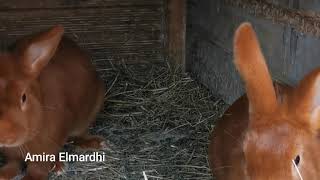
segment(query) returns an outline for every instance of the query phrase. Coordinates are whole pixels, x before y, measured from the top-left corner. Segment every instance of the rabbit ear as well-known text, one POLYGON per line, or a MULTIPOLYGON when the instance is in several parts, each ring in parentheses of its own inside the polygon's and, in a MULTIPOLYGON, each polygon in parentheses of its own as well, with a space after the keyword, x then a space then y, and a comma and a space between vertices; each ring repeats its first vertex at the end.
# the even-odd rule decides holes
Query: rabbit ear
POLYGON ((293 107, 295 112, 299 112, 299 114, 306 115, 309 117, 310 122, 313 128, 319 129, 320 127, 320 123, 319 119, 320 115, 320 69, 317 68, 303 78, 298 85, 294 92, 294 100, 292 104, 293 107))
POLYGON ((243 23, 237 30, 235 34, 234 45, 234 62, 243 80, 244 81, 250 108, 250 114, 263 113, 267 113, 273 111, 276 106, 277 108, 277 101, 275 92, 271 78, 264 58, 260 48, 258 40, 254 31, 250 23, 243 23))
POLYGON ((34 37, 24 46, 22 54, 22 61, 24 70, 28 73, 31 73, 31 75, 35 75, 39 74, 43 67, 45 67, 48 63, 54 54, 58 46, 64 32, 64 28, 62 26, 58 25, 45 32, 39 34, 34 37))

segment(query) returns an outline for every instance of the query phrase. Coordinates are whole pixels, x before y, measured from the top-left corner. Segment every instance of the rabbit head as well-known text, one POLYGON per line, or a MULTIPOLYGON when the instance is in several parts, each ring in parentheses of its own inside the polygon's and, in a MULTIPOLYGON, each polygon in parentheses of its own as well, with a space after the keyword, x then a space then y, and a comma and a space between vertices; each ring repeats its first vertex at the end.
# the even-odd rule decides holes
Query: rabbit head
POLYGON ((14 50, 0 54, 0 147, 11 147, 18 146, 26 142, 36 134, 36 129, 44 123, 41 120, 43 108, 41 102, 41 91, 37 80, 41 72, 47 65, 57 49, 64 30, 61 26, 56 26, 50 30, 39 34, 31 38, 25 39, 17 44, 14 50))
POLYGON ((306 76, 293 90, 285 99, 280 102, 277 99, 274 87, 264 58, 260 48, 258 40, 250 23, 243 23, 236 32, 234 42, 234 52, 235 58, 234 62, 244 82, 249 102, 249 124, 244 136, 243 147, 244 158, 243 167, 247 178, 253 180, 308 179, 317 179, 320 173, 319 144, 319 137, 318 132, 319 122, 320 88, 320 70, 315 70, 306 76))

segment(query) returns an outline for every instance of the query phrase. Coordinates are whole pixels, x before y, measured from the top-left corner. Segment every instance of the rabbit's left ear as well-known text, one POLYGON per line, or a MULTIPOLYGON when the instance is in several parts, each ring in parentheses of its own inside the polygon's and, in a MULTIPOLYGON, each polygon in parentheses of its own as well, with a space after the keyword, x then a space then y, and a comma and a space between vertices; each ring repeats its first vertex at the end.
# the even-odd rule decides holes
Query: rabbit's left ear
POLYGON ((251 24, 249 23, 244 23, 240 25, 235 34, 234 41, 234 63, 241 77, 245 84, 247 95, 249 101, 250 111, 250 115, 263 114, 273 112, 278 105, 275 92, 268 68, 261 50, 259 42, 255 32, 251 24))
POLYGON ((17 52, 22 54, 20 61, 23 63, 23 71, 32 75, 36 75, 39 74, 43 67, 45 67, 53 56, 54 55, 59 44, 64 32, 64 28, 62 26, 58 25, 45 32, 43 32, 37 35, 33 38, 28 43, 23 49, 20 50, 23 52, 17 52))

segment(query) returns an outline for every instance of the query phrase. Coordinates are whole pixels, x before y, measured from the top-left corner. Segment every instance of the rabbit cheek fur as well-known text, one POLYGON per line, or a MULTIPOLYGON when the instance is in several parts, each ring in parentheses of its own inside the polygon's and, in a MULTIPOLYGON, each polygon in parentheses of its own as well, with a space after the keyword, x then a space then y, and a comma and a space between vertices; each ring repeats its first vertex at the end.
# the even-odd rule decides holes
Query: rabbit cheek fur
MULTIPOLYGON (((5 165, 0 169, 0 179, 10 179, 18 174, 27 154, 50 154, 57 155, 68 139, 76 138, 79 142, 74 144, 82 147, 91 148, 100 148, 103 143, 103 138, 96 136, 90 136, 87 131, 88 126, 94 121, 96 114, 100 109, 103 104, 105 90, 103 82, 98 76, 93 65, 91 63, 89 56, 83 51, 72 41, 63 36, 63 27, 57 26, 47 31, 25 37, 17 41, 14 49, 4 54, 0 55, 0 148, 6 157, 7 161, 5 165)), ((23 179, 46 179, 55 162, 28 162, 26 174, 23 179)))
POLYGON ((319 139, 320 69, 316 69, 309 74, 295 87, 291 87, 281 84, 273 83, 253 29, 249 23, 245 23, 240 26, 236 32, 234 44, 235 64, 245 84, 246 91, 246 95, 237 100, 234 104, 230 106, 221 119, 215 126, 210 138, 209 153, 209 160, 213 175, 218 179, 229 180, 237 179, 242 180, 299 180, 303 179, 316 180, 320 178, 320 143, 319 139))

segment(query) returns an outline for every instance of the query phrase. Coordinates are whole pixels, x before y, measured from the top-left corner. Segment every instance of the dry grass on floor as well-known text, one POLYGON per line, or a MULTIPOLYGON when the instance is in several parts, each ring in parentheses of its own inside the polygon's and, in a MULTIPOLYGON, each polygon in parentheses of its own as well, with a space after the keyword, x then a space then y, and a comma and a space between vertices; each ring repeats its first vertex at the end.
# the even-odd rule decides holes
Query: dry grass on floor
MULTIPOLYGON (((68 170, 63 176, 57 177, 52 176, 52 179, 89 179, 96 180, 100 179, 115 180, 125 179, 136 180, 159 180, 163 179, 170 180, 207 180, 212 179, 208 166, 207 155, 208 135, 215 121, 222 113, 226 107, 224 103, 218 99, 213 98, 207 90, 185 75, 177 71, 170 71, 166 65, 160 64, 153 65, 149 64, 131 65, 113 65, 108 61, 106 62, 97 62, 98 70, 106 81, 108 91, 104 110, 98 116, 96 124, 92 127, 92 132, 103 136, 108 140, 111 150, 106 150, 107 160, 102 163, 87 162, 83 163, 76 162, 68 163, 68 170)), ((68 151, 74 151, 70 147, 68 151)))

